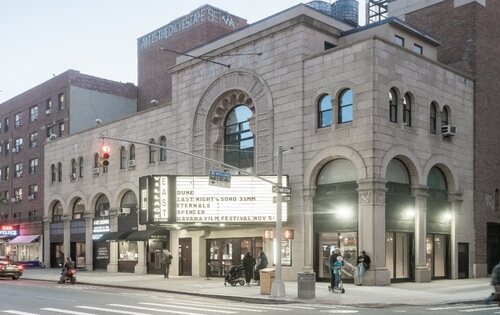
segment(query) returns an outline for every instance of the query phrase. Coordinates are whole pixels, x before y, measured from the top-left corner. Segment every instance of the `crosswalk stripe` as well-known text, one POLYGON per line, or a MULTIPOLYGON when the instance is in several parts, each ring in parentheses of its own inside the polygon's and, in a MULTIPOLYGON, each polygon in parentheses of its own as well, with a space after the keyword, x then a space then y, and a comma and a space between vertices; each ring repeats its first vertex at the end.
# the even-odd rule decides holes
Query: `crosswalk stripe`
MULTIPOLYGON (((238 307, 241 307, 241 304, 236 306, 219 306, 217 303, 213 304, 204 303, 198 302, 194 302, 190 301, 187 303, 202 307, 209 307, 221 309, 228 309, 233 310, 238 307)), ((174 300, 170 301, 167 303, 176 304, 184 304, 187 302, 181 302, 173 301, 174 300)), ((254 312, 266 312, 263 310, 251 310, 254 312)), ((223 305, 227 305, 229 304, 225 304, 223 305)))
POLYGON ((460 305, 462 306, 457 306, 439 307, 428 308, 425 310, 432 310, 430 311, 439 310, 448 310, 457 309, 461 309, 472 308, 479 307, 482 305, 460 305))
POLYGON ((460 312, 473 312, 492 310, 496 310, 500 309, 500 307, 485 307, 481 308, 472 309, 464 310, 460 310, 460 312))
POLYGON ((80 308, 93 310, 100 311, 104 311, 114 313, 124 314, 137 315, 152 315, 149 313, 139 313, 136 311, 132 312, 128 311, 118 310, 106 308, 97 307, 87 306, 76 306, 74 307, 80 308))
POLYGON ((40 308, 43 310, 51 311, 61 313, 77 315, 99 315, 94 313, 89 313, 74 311, 62 309, 54 308, 40 308))
POLYGON ((204 315, 204 314, 188 312, 184 312, 172 310, 158 309, 151 308, 145 307, 133 306, 129 305, 117 304, 108 304, 109 306, 113 306, 127 308, 143 310, 150 311, 161 312, 177 314, 186 315, 204 315))
POLYGON ((5 310, 1 312, 7 313, 21 315, 40 315, 36 313, 31 313, 18 311, 12 310, 5 310))
POLYGON ((137 304, 144 305, 166 307, 182 309, 200 311, 210 312, 214 312, 228 314, 236 314, 237 312, 232 311, 216 310, 212 310, 204 308, 192 307, 188 306, 184 306, 168 304, 164 304, 147 302, 140 302, 137 304))
POLYGON ((295 305, 287 304, 286 307, 290 308, 301 309, 312 310, 316 308, 312 306, 295 305))
MULTIPOLYGON (((264 312, 264 310, 276 310, 289 311, 293 310, 289 308, 284 308, 269 306, 259 306, 246 303, 238 303, 234 304, 230 304, 237 308, 239 307, 243 310, 247 311, 251 310, 255 312, 264 312)), ((207 303, 197 302, 193 301, 189 301, 188 303, 202 306, 203 305, 207 306, 207 303)), ((213 306, 213 304, 209 304, 209 306, 213 306)), ((178 303, 182 303, 180 302, 175 302, 178 303)))

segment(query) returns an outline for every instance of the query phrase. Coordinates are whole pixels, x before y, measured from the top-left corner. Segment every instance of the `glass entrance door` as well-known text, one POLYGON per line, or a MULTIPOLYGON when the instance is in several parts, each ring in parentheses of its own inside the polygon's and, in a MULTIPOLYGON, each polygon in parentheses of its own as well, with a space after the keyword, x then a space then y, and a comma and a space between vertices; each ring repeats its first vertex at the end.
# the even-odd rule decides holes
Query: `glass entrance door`
POLYGON ((343 281, 347 279, 352 281, 354 273, 356 269, 356 262, 358 254, 357 247, 357 232, 346 232, 338 233, 332 232, 334 233, 319 233, 317 238, 316 245, 317 246, 319 255, 317 270, 317 277, 321 280, 329 280, 331 276, 329 258, 333 251, 338 248, 344 259, 343 277, 343 281))
POLYGON ((449 260, 449 250, 448 235, 428 234, 426 240, 426 262, 427 267, 431 270, 432 278, 437 279, 449 278, 449 266, 448 268, 449 260))
POLYGON ((386 265, 389 270, 392 281, 407 281, 413 279, 413 259, 412 261, 413 253, 413 236, 411 233, 393 232, 386 232, 386 265))

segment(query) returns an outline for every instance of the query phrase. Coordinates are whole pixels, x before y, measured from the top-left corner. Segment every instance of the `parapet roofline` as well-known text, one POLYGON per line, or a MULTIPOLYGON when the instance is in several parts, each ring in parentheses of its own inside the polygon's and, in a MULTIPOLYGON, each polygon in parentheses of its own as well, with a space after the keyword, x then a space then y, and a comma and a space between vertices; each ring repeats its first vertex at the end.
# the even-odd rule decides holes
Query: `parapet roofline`
MULTIPOLYGON (((298 17, 305 15, 315 20, 330 26, 339 30, 339 33, 352 29, 353 26, 321 12, 304 4, 298 4, 294 6, 255 22, 249 25, 234 31, 212 41, 186 52, 192 55, 199 56, 207 55, 210 52, 239 41, 240 40, 266 30, 298 17)), ((176 66, 171 67, 174 68, 178 65, 188 61, 191 61, 193 58, 185 56, 178 56, 176 66)))
POLYGON ((429 33, 426 32, 412 25, 407 23, 400 19, 396 17, 390 17, 383 20, 360 27, 342 32, 342 36, 347 36, 356 33, 361 32, 365 30, 377 27, 381 25, 388 24, 392 25, 413 34, 422 39, 436 46, 441 46, 442 42, 437 38, 429 33))

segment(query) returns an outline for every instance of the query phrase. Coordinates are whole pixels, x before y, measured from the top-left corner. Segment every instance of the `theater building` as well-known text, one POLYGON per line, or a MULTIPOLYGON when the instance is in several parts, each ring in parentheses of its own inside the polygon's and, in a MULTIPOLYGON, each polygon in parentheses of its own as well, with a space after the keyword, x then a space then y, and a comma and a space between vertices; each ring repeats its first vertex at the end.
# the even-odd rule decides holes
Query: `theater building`
MULTIPOLYGON (((346 259, 345 277, 352 280, 356 256, 364 249, 372 257, 372 264, 364 283, 371 285, 386 285, 393 281, 425 282, 442 278, 458 278, 462 267, 472 275, 471 257, 459 256, 457 247, 466 244, 473 250, 472 173, 473 79, 436 61, 439 40, 395 18, 357 29, 304 5, 298 5, 188 51, 191 56, 213 56, 210 61, 180 55, 171 69, 172 102, 162 106, 146 109, 128 118, 45 144, 46 170, 52 163, 63 163, 63 172, 70 171, 70 160, 82 157, 84 162, 77 180, 45 185, 45 243, 53 242, 53 216, 62 215, 63 247, 68 251, 73 238, 80 232, 85 238, 85 268, 157 274, 162 251, 169 249, 175 257, 171 272, 175 275, 221 276, 249 250, 255 257, 262 249, 275 262, 273 252, 277 244, 272 235, 276 222, 273 186, 278 172, 277 146, 289 149, 283 156, 284 185, 291 189, 290 200, 283 204, 283 226, 287 233, 281 244, 284 280, 295 280, 301 270, 315 271, 318 280, 328 280, 327 263, 331 251, 338 247, 346 259), (233 170, 229 188, 210 185, 209 171, 224 168, 197 155, 259 175, 258 179, 233 170), (107 168, 100 165, 101 134, 117 138, 103 141, 112 150, 107 168), (166 146, 176 151, 142 143, 166 146), (75 215, 82 219, 77 227, 75 215)), ((44 256, 52 255, 46 248, 44 256)))

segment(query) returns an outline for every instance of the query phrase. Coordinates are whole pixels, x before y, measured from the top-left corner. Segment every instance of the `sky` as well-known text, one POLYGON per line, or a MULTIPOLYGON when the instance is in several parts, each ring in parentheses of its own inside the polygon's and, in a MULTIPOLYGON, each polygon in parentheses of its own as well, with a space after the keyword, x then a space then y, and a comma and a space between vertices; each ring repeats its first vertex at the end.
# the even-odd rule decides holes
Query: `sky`
MULTIPOLYGON (((300 3, 308 1, 294 0, 185 0, 181 1, 161 0, 1 0, 0 8, 0 104, 69 69, 77 70, 82 73, 116 81, 137 83, 137 38, 157 29, 205 4, 209 4, 245 19, 251 24, 300 3)), ((358 0, 361 8, 360 17, 364 14, 363 1, 358 0)))

